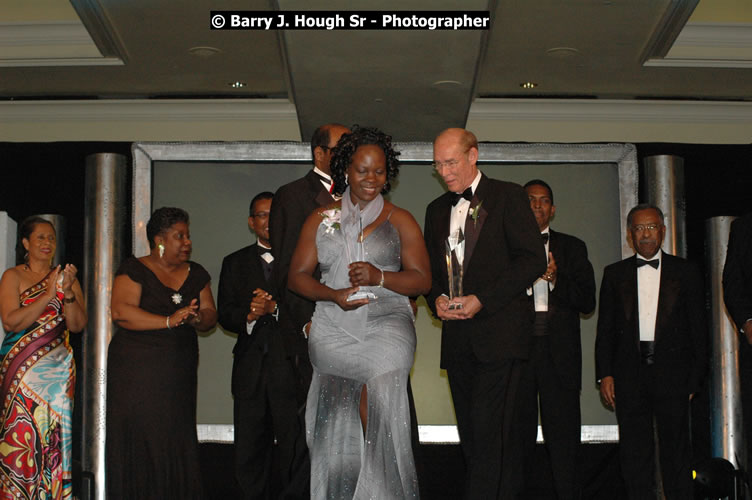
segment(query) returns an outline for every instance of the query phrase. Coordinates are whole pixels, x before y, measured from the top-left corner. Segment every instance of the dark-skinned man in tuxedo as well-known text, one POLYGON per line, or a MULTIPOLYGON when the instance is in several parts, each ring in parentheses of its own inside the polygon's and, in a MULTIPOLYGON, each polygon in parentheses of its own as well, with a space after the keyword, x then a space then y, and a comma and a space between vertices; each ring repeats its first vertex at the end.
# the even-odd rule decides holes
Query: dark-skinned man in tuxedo
POLYGON ((315 304, 287 289, 287 278, 291 260, 303 224, 311 212, 334 201, 331 191, 332 182, 329 165, 332 151, 342 134, 349 132, 347 127, 337 124, 326 124, 317 128, 312 135, 311 148, 313 167, 305 176, 282 186, 276 191, 269 222, 272 251, 275 261, 271 279, 272 292, 279 302, 279 334, 283 340, 287 358, 296 375, 296 395, 298 407, 298 426, 295 432, 296 450, 292 467, 293 480, 283 498, 309 499, 310 463, 305 439, 304 408, 312 373, 308 353, 307 336, 315 304))
POLYGON ((239 335, 233 351, 232 392, 234 399, 234 437, 235 475, 246 499, 274 498, 279 492, 272 482, 272 478, 278 478, 284 488, 291 479, 288 473, 294 457, 297 424, 296 380, 292 367, 287 360, 283 343, 277 332, 276 302, 271 294, 270 276, 274 265, 269 238, 269 215, 272 204, 273 192, 261 192, 252 199, 249 210, 248 225, 257 237, 257 242, 228 255, 223 261, 218 290, 218 311, 219 321, 223 328, 239 335), (280 470, 272 472, 274 463, 279 464, 280 470), (275 437, 278 444, 273 454, 275 437))
POLYGON ((524 379, 521 423, 526 433, 525 455, 528 479, 539 464, 534 464, 534 459, 539 407, 543 435, 550 462, 557 500, 571 500, 579 498, 578 464, 581 427, 580 398, 582 371, 582 358, 580 334, 580 314, 589 314, 595 309, 595 283, 593 267, 589 260, 585 243, 576 237, 553 230, 548 226, 556 211, 552 189, 544 180, 534 179, 524 185, 541 235, 541 244, 545 247, 548 259, 547 269, 528 290, 530 305, 535 312, 532 349, 524 379))
POLYGON ((596 360, 596 375, 603 401, 615 409, 619 431, 619 458, 627 494, 630 499, 657 498, 655 479, 656 458, 654 432, 657 436, 660 471, 665 497, 669 499, 692 499, 691 452, 689 415, 691 398, 700 386, 708 365, 707 352, 707 328, 704 311, 703 281, 698 269, 688 261, 663 252, 661 247, 666 231, 662 212, 655 206, 644 204, 632 208, 627 217, 628 237, 636 255, 605 267, 600 293, 598 325, 595 350, 596 360))

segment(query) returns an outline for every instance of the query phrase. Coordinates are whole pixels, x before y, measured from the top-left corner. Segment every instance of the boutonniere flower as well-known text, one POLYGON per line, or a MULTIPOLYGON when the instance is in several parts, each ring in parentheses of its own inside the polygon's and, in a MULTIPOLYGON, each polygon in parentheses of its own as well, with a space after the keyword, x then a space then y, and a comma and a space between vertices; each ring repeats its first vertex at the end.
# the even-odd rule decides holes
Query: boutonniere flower
POLYGON ((326 210, 320 213, 323 219, 322 222, 326 227, 325 233, 332 234, 336 230, 340 230, 341 212, 341 208, 331 208, 333 209, 326 210))
POLYGON ((477 222, 480 214, 480 209, 482 205, 483 201, 481 200, 474 208, 470 209, 469 214, 474 223, 474 227, 477 226, 477 222))
POLYGON ((174 304, 178 305, 179 304, 182 302, 182 296, 180 293, 176 293, 172 295, 171 298, 174 304))

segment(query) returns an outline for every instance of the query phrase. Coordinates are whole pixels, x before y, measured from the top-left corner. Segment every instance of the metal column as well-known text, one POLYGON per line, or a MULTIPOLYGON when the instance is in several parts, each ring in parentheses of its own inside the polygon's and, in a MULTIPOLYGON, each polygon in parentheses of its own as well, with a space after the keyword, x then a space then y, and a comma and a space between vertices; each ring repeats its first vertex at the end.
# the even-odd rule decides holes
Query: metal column
POLYGON ((726 458, 738 469, 747 470, 746 466, 747 458, 744 443, 738 360, 739 338, 735 327, 726 310, 723 298, 722 275, 726 257, 730 227, 734 217, 717 217, 706 220, 706 255, 711 293, 711 321, 712 348, 710 382, 711 396, 711 439, 713 456, 726 458))
POLYGON ((127 181, 126 157, 108 152, 87 156, 86 161, 86 182, 84 255, 85 285, 87 301, 88 325, 84 335, 82 382, 83 425, 82 442, 82 467, 89 479, 93 479, 93 488, 84 481, 83 487, 91 494, 91 499, 104 500, 106 495, 105 486, 106 389, 107 375, 107 348, 113 332, 113 326, 110 314, 110 303, 114 274, 124 254, 127 207, 126 189, 127 181))
POLYGON ((662 248, 667 253, 686 258, 687 254, 686 231, 686 207, 684 185, 684 166, 682 157, 668 155, 658 155, 644 158, 644 170, 645 178, 643 198, 646 202, 658 206, 663 212, 665 217, 666 235, 662 248))

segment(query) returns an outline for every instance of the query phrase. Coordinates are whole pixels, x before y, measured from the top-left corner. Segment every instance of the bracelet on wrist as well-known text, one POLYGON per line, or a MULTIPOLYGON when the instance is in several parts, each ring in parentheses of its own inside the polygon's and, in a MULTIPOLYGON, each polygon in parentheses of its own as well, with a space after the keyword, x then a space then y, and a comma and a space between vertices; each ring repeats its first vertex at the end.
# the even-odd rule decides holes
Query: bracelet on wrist
POLYGON ((379 283, 378 286, 382 288, 384 287, 385 278, 383 269, 380 270, 381 274, 381 278, 379 283))
POLYGON ((166 325, 167 329, 171 329, 170 322, 170 316, 166 316, 166 325))
POLYGON ((76 297, 74 294, 72 297, 68 298, 69 297, 64 297, 63 302, 66 304, 70 304, 76 302, 76 297))

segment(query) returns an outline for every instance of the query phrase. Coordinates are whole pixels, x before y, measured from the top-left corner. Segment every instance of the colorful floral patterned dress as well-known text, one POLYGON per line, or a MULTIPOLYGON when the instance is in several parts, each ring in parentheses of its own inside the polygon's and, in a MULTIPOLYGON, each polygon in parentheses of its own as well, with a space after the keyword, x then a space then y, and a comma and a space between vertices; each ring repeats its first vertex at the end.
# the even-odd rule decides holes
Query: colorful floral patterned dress
MULTIPOLYGON (((32 325, 20 332, 8 332, 0 348, 0 396, 2 400, 2 412, 0 416, 0 500, 13 499, 39 499, 47 500, 68 499, 72 497, 71 469, 71 442, 73 401, 75 378, 75 366, 63 309, 63 293, 59 289, 56 296, 32 325)), ((20 304, 24 308, 37 300, 44 300, 48 284, 46 278, 20 294, 20 304)))

